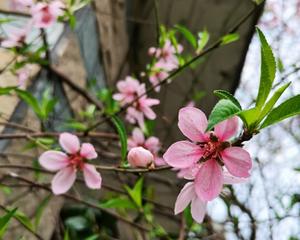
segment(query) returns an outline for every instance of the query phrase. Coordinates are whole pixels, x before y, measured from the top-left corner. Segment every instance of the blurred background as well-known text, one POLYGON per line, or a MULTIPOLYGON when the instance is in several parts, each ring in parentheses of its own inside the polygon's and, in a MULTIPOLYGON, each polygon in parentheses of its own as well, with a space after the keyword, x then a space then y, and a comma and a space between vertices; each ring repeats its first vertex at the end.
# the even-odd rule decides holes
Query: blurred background
MULTIPOLYGON (((115 89, 116 82, 131 74, 138 76, 143 72, 150 59, 147 53, 149 47, 156 46, 157 30, 157 21, 169 28, 177 24, 183 25, 195 33, 206 30, 210 33, 210 43, 223 35, 242 18, 247 14, 254 4, 251 0, 111 0, 95 0, 76 11, 76 25, 74 29, 61 23, 47 30, 47 37, 52 50, 51 61, 63 75, 59 74, 50 76, 37 66, 32 66, 31 77, 27 87, 36 96, 40 96, 45 89, 52 88, 60 101, 51 120, 46 127, 54 131, 61 130, 60 124, 67 119, 75 119, 86 106, 86 102, 82 99, 68 86, 60 80, 63 76, 67 76, 82 87, 86 87, 95 94, 103 88, 115 89)), ((257 24, 263 31, 272 47, 277 60, 276 84, 292 81, 292 85, 280 101, 299 93, 300 87, 299 74, 300 28, 300 0, 267 0, 263 5, 257 8, 251 16, 238 30, 239 40, 211 52, 200 60, 197 67, 188 69, 178 76, 158 94, 150 95, 161 100, 162 104, 155 109, 159 117, 154 133, 162 140, 164 150, 171 143, 183 137, 177 127, 177 110, 192 101, 208 114, 218 99, 213 94, 214 89, 223 89, 232 92, 241 102, 243 107, 252 106, 257 93, 260 67, 260 44, 254 30, 257 24)), ((300 119, 297 117, 265 130, 245 145, 251 154, 254 164, 251 180, 247 183, 224 189, 225 197, 219 198, 209 204, 207 216, 203 225, 193 224, 187 239, 254 239, 295 240, 300 239, 300 127, 300 119)), ((96 236, 90 239, 134 239, 130 228, 106 215, 81 206, 71 204, 59 198, 49 200, 47 207, 47 217, 41 227, 46 231, 41 231, 45 239, 59 239, 65 226, 72 232, 72 239, 89 239, 88 236, 96 236), (114 237, 98 237, 95 233, 100 229, 114 237)), ((148 173, 146 183, 154 186, 153 199, 164 206, 155 206, 155 216, 162 227, 176 236, 180 222, 180 217, 174 217, 172 212, 175 200, 184 182, 176 177, 175 172, 165 173, 148 173)), ((49 198, 43 191, 29 191, 25 188, 16 193, 9 193, 3 186, 0 198, 2 204, 19 204, 27 214, 37 212, 37 206, 49 198)), ((0 96, 1 118, 24 124, 31 127, 38 127, 38 122, 26 106, 12 97, 0 96)), ((0 0, 0 18, 14 17, 16 21, 6 24, 0 24, 0 34, 3 38, 10 27, 23 27, 28 19, 27 13, 10 12, 9 1, 0 0)), ((0 158, 11 163, 24 163, 24 156, 20 158, 11 153, 18 151, 22 152, 21 144, 6 140, 0 140, 0 158)), ((17 81, 6 66, 14 59, 14 55, 0 48, 0 86, 6 86, 17 81)), ((132 182, 137 176, 117 176, 113 173, 103 173, 106 184, 120 190, 122 181, 132 182)), ((7 239, 17 239, 21 231, 16 223, 7 239)), ((37 48, 43 43, 38 33, 33 32, 31 38, 37 48)), ((185 39, 179 37, 178 42, 182 44, 187 52, 192 51, 185 39)), ((110 193, 106 188, 98 198, 107 199, 110 193)), ((1 125, 0 132, 9 133, 15 130, 1 125)), ((114 161, 106 156, 101 156, 103 162, 110 164, 114 161)), ((78 191, 85 191, 78 186, 78 191)), ((32 235, 27 239, 35 239, 32 235)))

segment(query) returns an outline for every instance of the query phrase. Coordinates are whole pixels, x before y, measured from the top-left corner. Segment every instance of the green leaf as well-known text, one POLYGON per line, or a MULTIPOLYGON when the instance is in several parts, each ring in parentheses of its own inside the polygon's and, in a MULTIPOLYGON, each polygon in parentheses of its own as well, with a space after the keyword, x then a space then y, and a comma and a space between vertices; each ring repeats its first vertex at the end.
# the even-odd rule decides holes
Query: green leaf
POLYGON ((18 210, 15 213, 14 217, 18 220, 19 220, 20 223, 25 226, 33 232, 34 232, 34 228, 32 223, 29 217, 28 217, 22 212, 18 210))
POLYGON ((43 93, 43 95, 40 108, 41 108, 41 112, 43 117, 43 119, 47 119, 49 115, 54 109, 57 102, 57 100, 52 98, 51 97, 50 92, 51 91, 47 90, 43 93))
POLYGON ((221 45, 226 45, 228 44, 236 41, 239 40, 239 34, 235 33, 230 33, 232 34, 228 34, 222 37, 221 41, 221 45))
POLYGON ((116 197, 118 198, 113 198, 103 203, 100 203, 100 207, 105 208, 113 208, 130 209, 135 209, 136 207, 136 206, 131 200, 126 197, 116 197))
POLYGON ((206 130, 207 131, 211 130, 215 125, 223 121, 236 115, 240 112, 240 108, 239 108, 230 100, 226 99, 222 99, 216 104, 211 113, 208 120, 208 126, 206 130))
POLYGON ((140 208, 142 207, 142 194, 143 182, 143 178, 140 178, 136 183, 133 189, 127 186, 124 186, 129 195, 137 206, 140 208))
POLYGON ((262 110, 258 119, 258 123, 260 123, 263 118, 271 111, 273 107, 280 97, 290 84, 290 82, 286 84, 285 84, 276 90, 272 97, 269 100, 265 105, 262 110))
POLYGON ((252 0, 258 5, 259 5, 265 1, 266 0, 252 0))
POLYGON ((257 107, 261 108, 264 104, 267 99, 272 87, 273 82, 275 78, 276 70, 276 62, 272 52, 272 50, 267 41, 264 35, 261 30, 257 27, 257 33, 258 33, 261 44, 261 74, 259 88, 256 104, 257 107))
POLYGON ((281 104, 277 107, 273 109, 262 124, 260 128, 261 129, 262 129, 276 123, 281 121, 287 118, 300 114, 300 95, 297 95, 287 100, 281 104))
POLYGON ((244 110, 237 115, 243 120, 243 121, 249 131, 255 130, 257 126, 257 124, 256 122, 260 114, 260 109, 259 109, 256 107, 250 109, 244 110))
POLYGON ((67 228, 64 233, 64 238, 62 239, 66 240, 70 240, 70 238, 69 229, 67 228))
POLYGON ((40 203, 37 208, 35 212, 35 218, 34 223, 35 229, 37 229, 39 225, 40 221, 44 211, 46 208, 51 198, 51 194, 47 196, 40 202, 40 203))
POLYGON ((231 101, 233 103, 240 109, 242 109, 242 108, 239 102, 232 94, 227 91, 223 90, 216 90, 215 89, 214 94, 217 96, 222 99, 227 99, 231 101))
POLYGON ((84 123, 78 122, 74 120, 72 121, 71 121, 67 123, 64 124, 64 125, 66 128, 70 128, 78 131, 86 131, 87 127, 84 123))
POLYGON ((16 87, 0 87, 0 96, 3 95, 9 95, 10 94, 12 90, 16 89, 16 87))
POLYGON ((196 50, 197 47, 197 41, 194 35, 187 28, 181 25, 177 25, 179 24, 175 25, 175 27, 185 38, 196 50))
POLYGON ((12 218, 15 214, 17 210, 17 208, 14 209, 10 211, 0 218, 0 239, 2 238, 5 233, 9 223, 12 218))
POLYGON ((43 115, 39 105, 38 101, 33 95, 26 91, 18 89, 15 90, 18 96, 29 105, 36 114, 40 119, 43 119, 43 115))
POLYGON ((205 30, 203 31, 198 33, 198 36, 199 38, 197 42, 197 51, 195 51, 199 54, 204 48, 207 44, 209 40, 210 36, 207 30, 205 30))
POLYGON ((120 139, 121 145, 121 155, 123 164, 126 163, 127 147, 127 136, 126 129, 122 121, 116 116, 112 116, 111 118, 113 123, 115 126, 120 139))

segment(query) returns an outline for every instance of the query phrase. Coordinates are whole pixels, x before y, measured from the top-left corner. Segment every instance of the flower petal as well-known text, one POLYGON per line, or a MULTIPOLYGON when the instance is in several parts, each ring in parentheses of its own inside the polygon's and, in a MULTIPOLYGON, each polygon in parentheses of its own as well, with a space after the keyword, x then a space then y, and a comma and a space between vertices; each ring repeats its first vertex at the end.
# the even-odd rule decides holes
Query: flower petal
POLYGON ((84 179, 87 186, 92 189, 99 189, 101 188, 102 180, 100 173, 96 170, 95 166, 94 166, 90 164, 84 164, 83 171, 84 179))
POLYGON ((240 147, 229 147, 231 148, 227 148, 221 152, 221 156, 224 163, 229 172, 233 175, 237 177, 241 177, 246 178, 250 176, 249 170, 250 171, 252 167, 252 163, 250 155, 247 151, 240 147))
POLYGON ((188 138, 193 141, 201 142, 206 141, 206 137, 205 132, 207 125, 207 119, 204 113, 199 109, 192 107, 185 107, 181 109, 180 108, 178 119, 179 119, 178 124, 178 126, 182 133, 188 138))
POLYGON ((68 156, 64 153, 63 152, 50 150, 43 153, 39 158, 39 162, 41 166, 50 171, 56 171, 66 167, 69 163, 68 160, 68 156))
POLYGON ((223 178, 224 184, 229 184, 227 185, 235 184, 244 183, 248 181, 250 179, 248 178, 244 178, 236 177, 232 175, 227 171, 223 171, 223 178))
POLYGON ((183 211, 185 211, 184 210, 196 195, 194 189, 194 183, 192 182, 188 182, 182 189, 179 194, 176 200, 175 205, 174 211, 175 215, 183 211))
POLYGON ((196 176, 195 181, 195 190, 199 198, 203 200, 204 201, 208 201, 212 200, 217 197, 220 193, 222 189, 223 183, 222 167, 213 159, 211 159, 204 163, 201 167, 196 176))
POLYGON ((160 147, 160 142, 158 138, 156 137, 152 137, 154 136, 150 137, 146 140, 145 145, 146 148, 150 151, 156 154, 159 151, 160 147))
POLYGON ((141 129, 139 128, 134 128, 133 132, 132 133, 132 137, 133 141, 135 141, 139 146, 139 144, 143 144, 145 140, 144 134, 143 133, 141 129))
POLYGON ((93 145, 89 143, 83 143, 81 147, 80 154, 83 157, 87 159, 93 159, 97 158, 98 155, 93 145))
POLYGON ((187 168, 191 166, 196 162, 202 157, 202 152, 201 148, 197 145, 188 141, 178 141, 180 142, 176 142, 169 147, 163 156, 164 159, 167 163, 169 165, 176 168, 187 168))
POLYGON ((154 157, 152 153, 148 150, 142 147, 135 147, 130 150, 128 154, 128 160, 129 164, 133 167, 148 167, 154 161, 154 157))
POLYGON ((234 116, 236 117, 233 117, 224 121, 223 121, 215 126, 214 131, 216 135, 219 139, 221 141, 225 141, 229 139, 234 136, 237 132, 239 127, 239 124, 238 117, 234 116))
POLYGON ((74 167, 70 166, 71 167, 67 167, 61 170, 56 174, 52 180, 52 190, 55 195, 57 195, 62 194, 66 192, 71 188, 75 181, 76 177, 76 170, 74 167))
POLYGON ((207 203, 203 201, 199 198, 196 196, 192 199, 191 206, 191 213, 192 217, 196 222, 201 223, 202 223, 205 216, 207 203))
POLYGON ((78 152, 80 148, 80 142, 77 136, 69 133, 62 133, 59 138, 59 142, 61 146, 67 153, 74 154, 78 152))

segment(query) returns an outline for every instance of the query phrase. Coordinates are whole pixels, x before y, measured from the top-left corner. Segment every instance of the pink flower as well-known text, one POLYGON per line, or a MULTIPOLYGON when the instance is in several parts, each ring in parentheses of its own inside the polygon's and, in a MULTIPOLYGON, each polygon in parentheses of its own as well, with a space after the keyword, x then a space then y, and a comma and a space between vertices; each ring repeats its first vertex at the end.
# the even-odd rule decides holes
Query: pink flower
POLYGON ((160 102, 158 99, 148 98, 147 95, 143 95, 145 92, 145 84, 141 84, 137 92, 137 96, 141 96, 132 106, 127 109, 127 113, 126 118, 129 122, 133 124, 138 123, 141 128, 144 128, 144 116, 148 119, 153 120, 157 117, 155 113, 152 109, 151 107, 159 104, 160 102))
POLYGON ((65 6, 61 1, 57 0, 58 1, 53 1, 48 4, 48 3, 39 2, 31 7, 31 12, 34 26, 38 28, 47 28, 54 24, 57 20, 58 17, 63 15, 64 13, 63 9, 65 6))
POLYGON ((39 159, 39 163, 45 168, 50 171, 59 171, 54 177, 52 181, 52 190, 54 194, 62 194, 68 191, 72 186, 76 178, 76 174, 77 170, 83 171, 84 180, 87 186, 92 189, 100 189, 101 187, 102 180, 101 176, 93 165, 87 163, 87 161, 92 159, 97 158, 97 154, 92 144, 88 143, 83 143, 80 148, 80 142, 77 136, 73 135, 69 133, 61 133, 59 139, 59 143, 66 153, 52 150, 44 152, 39 159))
POLYGON ((161 147, 161 145, 159 139, 156 137, 152 136, 146 139, 141 129, 137 128, 134 128, 132 135, 128 140, 128 148, 129 150, 136 147, 142 147, 148 150, 153 154, 154 158, 155 165, 165 165, 161 163, 165 162, 160 158, 158 157, 158 153, 161 147))
POLYGON ((30 7, 33 3, 33 1, 31 0, 10 0, 10 7, 12 10, 21 11, 22 11, 27 8, 25 7, 30 7))
POLYGON ((117 88, 119 92, 113 95, 113 99, 121 103, 119 104, 122 106, 123 106, 128 103, 132 102, 137 96, 138 91, 140 87, 140 83, 135 79, 129 76, 127 76, 124 81, 119 81, 117 84, 117 88))
POLYGON ((26 81, 27 81, 30 75, 30 70, 29 66, 25 65, 24 67, 20 69, 16 72, 18 79, 18 84, 19 88, 24 89, 25 89, 26 85, 26 81))
POLYGON ((213 132, 205 133, 207 126, 207 120, 205 114, 199 109, 192 107, 184 107, 179 112, 179 120, 178 125, 182 133, 192 141, 180 141, 172 144, 163 156, 166 162, 171 166, 179 169, 196 168, 195 181, 195 191, 198 197, 204 201, 209 201, 217 197, 221 191, 224 182, 223 179, 224 175, 223 171, 225 167, 230 174, 236 177, 246 178, 250 176, 249 172, 252 167, 251 157, 247 151, 240 147, 231 146, 231 144, 227 141, 236 134, 238 129, 238 118, 236 117, 231 118, 216 125, 213 132))
POLYGON ((13 28, 8 32, 8 36, 7 39, 3 40, 1 43, 1 47, 7 48, 20 47, 25 43, 26 39, 27 36, 30 31, 32 26, 30 22, 27 26, 21 29, 17 28, 13 28))
MULTIPOLYGON (((149 80, 152 84, 154 86, 161 82, 163 80, 167 78, 169 74, 168 73, 168 72, 161 70, 155 70, 150 73, 149 80)), ((160 85, 156 86, 154 90, 157 92, 161 91, 160 90, 160 86, 158 86, 160 85)))
MULTIPOLYGON (((191 214, 193 218, 196 222, 201 223, 203 220, 205 216, 207 201, 203 201, 202 199, 197 196, 195 184, 194 182, 187 182, 180 192, 176 200, 175 205, 174 211, 175 215, 176 215, 181 212, 191 203, 191 214)), ((242 178, 237 178, 233 176, 232 176, 227 172, 225 171, 223 175, 223 180, 224 184, 244 183, 247 180, 242 178)))
POLYGON ((133 167, 149 167, 153 164, 154 158, 153 154, 148 150, 142 147, 134 147, 133 149, 132 147, 128 154, 128 160, 129 164, 133 167))

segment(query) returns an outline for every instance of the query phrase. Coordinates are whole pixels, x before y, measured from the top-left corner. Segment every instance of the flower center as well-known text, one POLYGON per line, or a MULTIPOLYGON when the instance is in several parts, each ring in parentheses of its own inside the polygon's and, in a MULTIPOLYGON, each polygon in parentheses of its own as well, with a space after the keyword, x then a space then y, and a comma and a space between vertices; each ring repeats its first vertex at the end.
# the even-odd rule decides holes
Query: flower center
POLYGON ((84 158, 82 157, 78 154, 72 154, 74 155, 70 155, 69 158, 70 165, 72 165, 77 169, 82 170, 84 166, 84 158))
POLYGON ((47 6, 45 6, 42 10, 43 13, 42 20, 43 23, 49 23, 51 21, 52 17, 49 11, 49 7, 47 6))

